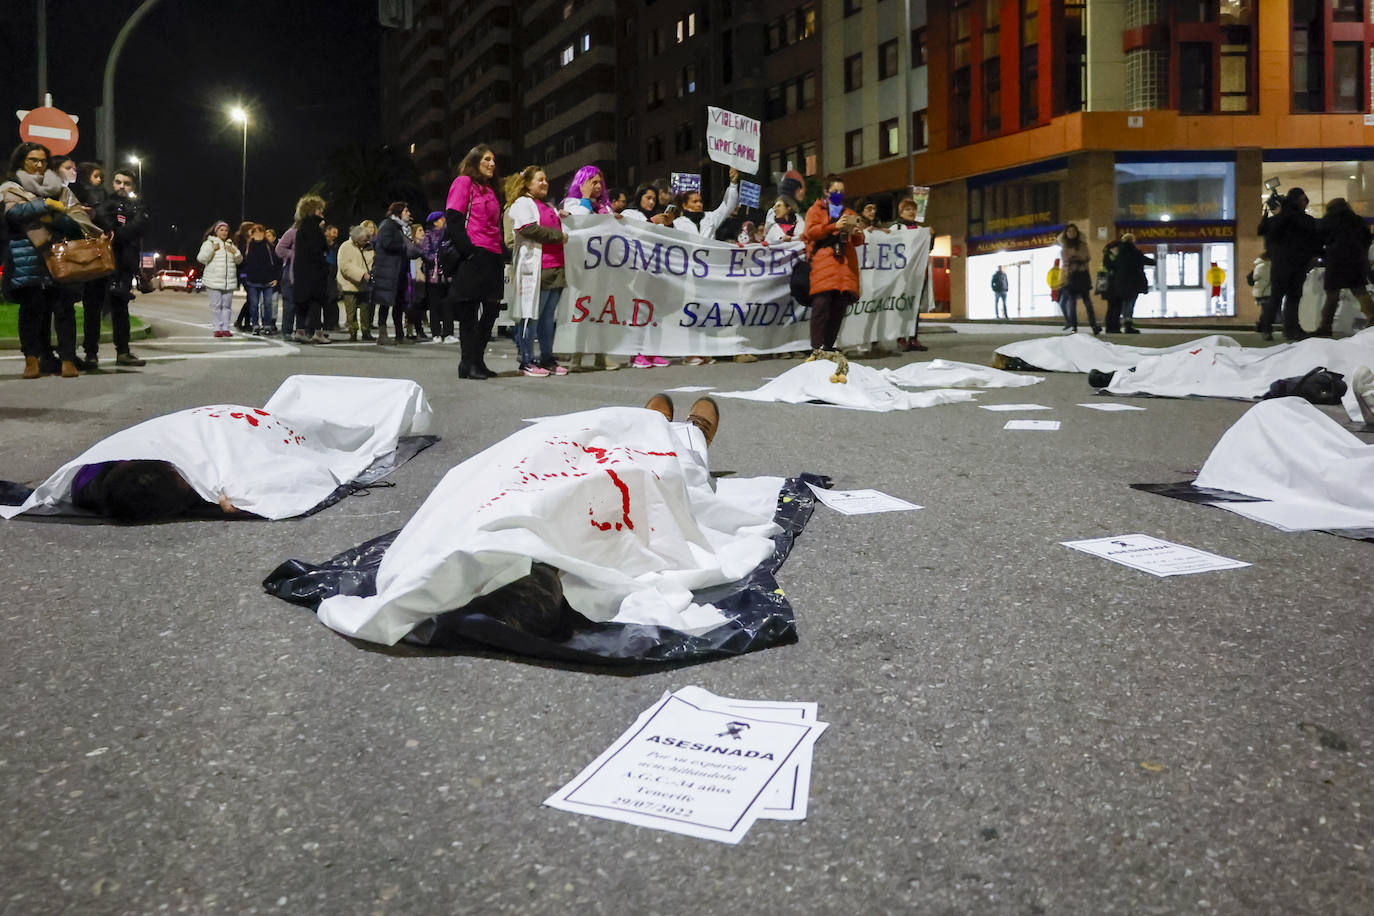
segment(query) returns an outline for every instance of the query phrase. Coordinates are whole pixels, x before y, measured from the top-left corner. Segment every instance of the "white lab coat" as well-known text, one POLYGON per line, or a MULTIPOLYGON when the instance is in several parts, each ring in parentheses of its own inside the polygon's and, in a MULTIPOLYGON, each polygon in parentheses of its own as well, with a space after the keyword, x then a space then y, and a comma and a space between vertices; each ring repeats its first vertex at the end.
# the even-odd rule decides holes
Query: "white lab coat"
POLYGON ((512 228, 513 248, 511 280, 511 294, 509 298, 510 316, 513 321, 538 319, 542 256, 542 243, 526 238, 516 231, 521 227, 539 223, 539 211, 534 199, 526 195, 516 200, 509 208, 508 213, 512 228))
POLYGON ((736 208, 739 202, 739 183, 731 183, 728 188, 720 205, 713 211, 704 214, 699 225, 681 214, 674 220, 672 228, 682 232, 710 240, 714 240, 720 227, 736 208))

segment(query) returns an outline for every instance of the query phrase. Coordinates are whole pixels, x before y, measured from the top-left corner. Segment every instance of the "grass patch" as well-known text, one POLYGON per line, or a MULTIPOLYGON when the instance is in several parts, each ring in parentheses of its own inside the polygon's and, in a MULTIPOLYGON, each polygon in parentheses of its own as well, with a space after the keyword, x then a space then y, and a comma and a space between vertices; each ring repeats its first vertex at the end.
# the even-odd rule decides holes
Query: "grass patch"
MULTIPOLYGON (((18 338, 18 315, 19 307, 16 303, 0 302, 0 338, 18 338)), ((82 332, 84 317, 84 307, 78 303, 75 309, 78 338, 82 332)), ((131 333, 144 328, 143 322, 135 316, 130 317, 131 333)), ((111 329, 110 319, 106 316, 101 323, 102 333, 110 333, 111 329)))

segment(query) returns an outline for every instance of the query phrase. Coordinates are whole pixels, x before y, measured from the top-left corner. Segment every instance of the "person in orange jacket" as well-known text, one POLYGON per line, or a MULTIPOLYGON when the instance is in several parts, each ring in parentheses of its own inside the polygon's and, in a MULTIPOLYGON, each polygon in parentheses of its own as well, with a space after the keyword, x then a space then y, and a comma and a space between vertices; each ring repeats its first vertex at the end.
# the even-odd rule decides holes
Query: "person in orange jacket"
POLYGON ((812 205, 805 217, 804 238, 811 267, 810 286, 810 339, 813 350, 834 350, 846 308, 857 300, 860 292, 857 247, 865 243, 857 213, 844 205, 844 181, 834 174, 828 176, 825 183, 826 193, 812 205))

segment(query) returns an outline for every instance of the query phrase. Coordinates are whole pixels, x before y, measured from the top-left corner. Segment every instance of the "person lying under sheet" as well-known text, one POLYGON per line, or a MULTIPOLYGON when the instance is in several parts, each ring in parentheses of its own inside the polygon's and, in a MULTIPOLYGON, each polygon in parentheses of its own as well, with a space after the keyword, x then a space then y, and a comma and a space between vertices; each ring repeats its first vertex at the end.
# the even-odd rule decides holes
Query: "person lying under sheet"
POLYGON ((410 380, 296 376, 286 379, 263 408, 214 404, 150 419, 105 438, 59 469, 34 490, 9 486, 7 492, 23 491, 23 499, 0 505, 0 517, 12 518, 20 514, 64 515, 92 513, 127 522, 243 512, 271 520, 303 515, 338 498, 335 492, 368 474, 372 480, 386 472, 377 470, 399 453, 399 440, 426 432, 433 415, 418 384, 410 380))
MULTIPOLYGON (((719 410, 711 398, 698 399, 685 422, 673 422, 673 402, 665 395, 657 395, 643 408, 608 407, 535 421, 449 471, 385 551, 377 570, 374 594, 335 594, 318 605, 319 621, 347 636, 392 645, 430 618, 458 610, 517 582, 530 593, 523 598, 555 616, 562 600, 588 620, 657 626, 691 634, 707 632, 728 622, 720 609, 695 597, 700 590, 739 581, 774 552, 775 516, 781 477, 711 479, 705 451, 719 430, 719 410)), ((536 610, 526 620, 509 622, 533 633, 556 622, 536 610)))

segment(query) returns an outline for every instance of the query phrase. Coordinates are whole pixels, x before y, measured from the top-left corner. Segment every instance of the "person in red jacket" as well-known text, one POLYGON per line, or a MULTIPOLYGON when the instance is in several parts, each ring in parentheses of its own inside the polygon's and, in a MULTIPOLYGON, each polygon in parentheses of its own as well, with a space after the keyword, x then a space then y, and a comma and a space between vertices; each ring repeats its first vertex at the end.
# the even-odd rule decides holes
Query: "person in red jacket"
POLYGON ((832 173, 825 181, 826 193, 812 205, 805 217, 803 234, 811 266, 810 289, 811 304, 810 337, 813 350, 834 351, 846 308, 857 300, 860 292, 857 247, 864 244, 864 234, 859 227, 859 216, 844 204, 844 181, 832 173))

